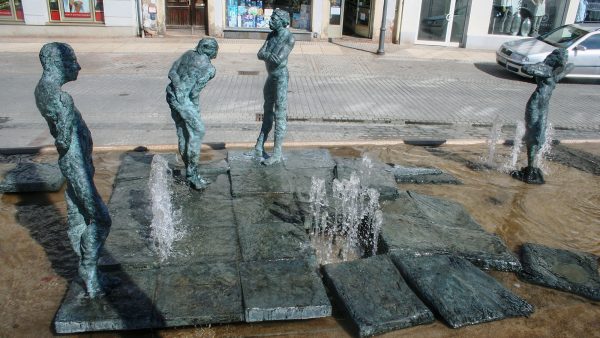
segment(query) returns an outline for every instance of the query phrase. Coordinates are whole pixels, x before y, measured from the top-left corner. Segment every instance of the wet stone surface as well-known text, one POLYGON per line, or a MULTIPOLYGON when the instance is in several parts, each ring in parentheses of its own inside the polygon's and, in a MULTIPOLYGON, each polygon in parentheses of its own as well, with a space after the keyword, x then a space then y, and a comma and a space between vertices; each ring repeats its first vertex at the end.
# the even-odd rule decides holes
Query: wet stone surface
POLYGON ((380 200, 393 200, 398 197, 394 175, 388 170, 390 166, 375 159, 370 159, 367 161, 361 158, 347 158, 335 157, 334 159, 336 163, 336 176, 337 180, 350 179, 352 173, 357 173, 356 174, 360 180, 362 186, 366 186, 378 190, 380 194, 380 200))
POLYGON ((311 245, 310 240, 304 229, 290 223, 278 222, 279 223, 257 224, 241 224, 238 229, 240 240, 243 261, 260 261, 286 259, 314 259, 314 250, 311 245))
POLYGON ((464 259, 455 256, 439 255, 416 257, 397 255, 392 255, 392 259, 410 286, 418 293, 420 298, 449 325, 454 328, 512 317, 523 316, 529 316, 534 310, 532 306, 525 301, 502 286, 499 282, 464 259))
POLYGON ((246 322, 304 319, 323 317, 331 315, 331 305, 328 299, 322 282, 317 273, 315 261, 303 260, 278 260, 279 261, 244 262, 240 264, 240 272, 242 288, 244 297, 245 317, 246 322))
POLYGON ((562 164, 568 166, 576 168, 582 171, 590 173, 597 176, 600 175, 600 157, 590 153, 559 144, 554 146, 550 155, 551 160, 562 164))
POLYGON ((19 163, 2 164, 2 172, 5 172, 4 178, 0 183, 0 193, 44 192, 52 192, 60 190, 66 179, 62 175, 58 163, 35 163, 23 162, 19 163))
POLYGON ((354 261, 327 265, 322 268, 325 280, 330 290, 339 303, 343 306, 361 337, 369 336, 407 327, 434 322, 434 315, 413 292, 406 283, 390 259, 387 255, 380 255, 354 261))
POLYGON ((451 175, 441 170, 435 168, 415 167, 408 167, 397 165, 392 165, 388 170, 392 172, 397 183, 426 184, 462 184, 462 182, 451 175))
POLYGON ((519 275, 520 279, 532 283, 576 294, 596 301, 600 301, 600 276, 598 270, 598 257, 591 254, 552 248, 541 245, 530 243, 522 244, 521 251, 521 261, 523 269, 519 275))
POLYGON ((499 236, 486 232, 468 213, 460 204, 408 191, 402 191, 398 199, 383 206, 384 219, 381 236, 384 249, 392 253, 416 256, 438 254, 450 254, 465 258, 481 268, 505 271, 517 271, 521 268, 519 261, 509 250, 499 236))

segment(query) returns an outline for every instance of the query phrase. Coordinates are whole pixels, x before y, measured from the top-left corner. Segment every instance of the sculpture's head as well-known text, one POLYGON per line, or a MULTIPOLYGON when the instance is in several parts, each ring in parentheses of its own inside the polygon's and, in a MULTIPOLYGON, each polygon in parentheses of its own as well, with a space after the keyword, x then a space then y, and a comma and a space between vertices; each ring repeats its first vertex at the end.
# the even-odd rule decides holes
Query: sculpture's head
POLYGON ((278 29, 287 27, 290 23, 290 17, 288 12, 284 10, 280 9, 275 9, 272 14, 270 19, 269 26, 271 30, 278 30, 278 29))
POLYGON ((217 55, 218 51, 218 45, 217 41, 213 38, 209 37, 204 37, 206 38, 201 39, 198 44, 196 49, 200 54, 204 54, 206 55, 211 59, 215 59, 217 55))
POLYGON ((568 62, 568 52, 566 49, 562 48, 557 48, 559 49, 556 49, 550 54, 545 58, 544 63, 554 69, 561 67, 565 67, 568 62))
POLYGON ((61 76, 65 82, 73 81, 77 79, 78 74, 81 69, 74 52, 70 45, 65 43, 53 42, 45 45, 41 48, 39 55, 40 61, 45 72, 54 72, 61 76))

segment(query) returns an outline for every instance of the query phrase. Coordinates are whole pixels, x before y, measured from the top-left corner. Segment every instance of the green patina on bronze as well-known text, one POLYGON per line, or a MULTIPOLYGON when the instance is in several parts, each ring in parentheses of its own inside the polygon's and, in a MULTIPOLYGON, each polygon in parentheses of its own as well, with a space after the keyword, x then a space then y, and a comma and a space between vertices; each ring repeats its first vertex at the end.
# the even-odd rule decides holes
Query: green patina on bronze
POLYGON ((166 87, 166 99, 171 110, 171 115, 176 125, 179 151, 186 167, 186 179, 195 190, 205 188, 210 182, 203 178, 198 172, 198 163, 200 156, 202 139, 205 133, 205 128, 201 119, 199 97, 200 92, 215 75, 216 71, 210 60, 216 58, 218 51, 218 45, 216 40, 212 38, 202 38, 195 49, 185 52, 172 66, 169 73, 170 84, 166 87))
POLYGON ((47 122, 59 155, 59 167, 67 182, 65 194, 68 216, 68 235, 74 250, 79 257, 79 275, 84 281, 87 293, 92 298, 102 295, 103 289, 107 284, 99 274, 97 266, 100 251, 110 231, 111 221, 108 211, 97 190, 93 180, 95 170, 92 159, 93 144, 91 134, 79 111, 75 106, 72 97, 60 88, 66 83, 76 80, 80 69, 74 50, 67 44, 55 42, 43 45, 39 55, 43 70, 42 76, 35 90, 36 105, 47 122))
POLYGON ((531 184, 543 184, 544 180, 541 170, 537 167, 536 158, 545 141, 547 126, 547 119, 550 99, 553 91, 560 80, 571 71, 573 65, 568 63, 568 53, 566 49, 555 49, 543 62, 535 64, 522 66, 523 72, 534 77, 538 86, 527 103, 525 116, 526 128, 524 139, 526 145, 528 165, 519 171, 514 171, 510 174, 515 178, 531 184))
POLYGON ((268 77, 263 89, 264 99, 264 115, 261 130, 255 148, 255 157, 265 159, 264 164, 271 165, 282 161, 282 144, 286 133, 287 125, 287 94, 289 78, 289 73, 287 67, 288 57, 294 46, 295 41, 293 35, 287 28, 290 23, 289 13, 280 9, 276 9, 270 19, 269 26, 272 31, 268 36, 264 44, 257 54, 259 60, 264 60, 268 73, 268 77), (264 150, 264 145, 273 126, 275 121, 274 146, 273 154, 269 157, 264 150))

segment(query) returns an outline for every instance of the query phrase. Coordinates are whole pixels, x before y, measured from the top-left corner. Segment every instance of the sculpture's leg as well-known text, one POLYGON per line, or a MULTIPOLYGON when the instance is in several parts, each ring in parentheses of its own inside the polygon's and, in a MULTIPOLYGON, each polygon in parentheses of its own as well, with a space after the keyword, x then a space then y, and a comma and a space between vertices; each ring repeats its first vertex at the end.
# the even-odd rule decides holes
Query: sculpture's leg
POLYGON ((81 253, 80 242, 82 234, 85 230, 86 226, 85 220, 83 216, 80 212, 78 207, 74 201, 74 194, 73 189, 69 183, 67 183, 67 188, 65 191, 65 199, 67 206, 67 220, 68 228, 67 233, 74 251, 79 258, 81 264, 81 253))
POLYGON ((187 160, 186 167, 186 177, 190 185, 195 189, 203 189, 211 183, 199 175, 198 170, 198 164, 200 159, 202 139, 205 133, 205 128, 202 121, 199 117, 195 117, 186 121, 187 140, 186 155, 187 160))
POLYGON ((288 77, 286 73, 278 79, 277 92, 277 98, 274 109, 275 109, 275 122, 274 145, 274 150, 272 156, 264 162, 267 165, 271 165, 282 161, 282 148, 283 142, 287 129, 287 83, 288 77))
POLYGON ((254 156, 258 158, 268 158, 268 156, 264 149, 264 145, 272 128, 273 122, 274 111, 275 103, 275 97, 274 93, 275 89, 273 85, 270 84, 273 83, 270 76, 267 80, 263 89, 264 100, 263 109, 263 119, 260 133, 256 143, 254 152, 254 156))
POLYGON ((103 287, 105 284, 102 280, 99 274, 97 266, 100 251, 108 235, 110 227, 110 223, 106 224, 106 220, 99 219, 95 219, 87 226, 81 238, 81 246, 82 256, 81 263, 79 267, 79 274, 85 282, 86 288, 90 297, 93 298, 100 296, 104 293, 103 287))

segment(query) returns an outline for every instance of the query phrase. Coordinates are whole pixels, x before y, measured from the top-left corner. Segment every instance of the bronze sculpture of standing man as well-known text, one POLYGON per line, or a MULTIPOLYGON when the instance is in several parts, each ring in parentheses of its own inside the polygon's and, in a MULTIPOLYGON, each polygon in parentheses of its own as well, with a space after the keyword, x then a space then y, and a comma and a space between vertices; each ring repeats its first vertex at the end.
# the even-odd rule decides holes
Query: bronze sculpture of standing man
POLYGON ((275 9, 270 19, 269 26, 271 30, 264 44, 257 54, 259 60, 264 60, 268 74, 266 82, 263 89, 264 101, 264 113, 261 131, 256 143, 254 152, 256 157, 265 159, 264 164, 271 165, 282 161, 282 144, 286 133, 287 125, 287 93, 289 77, 287 66, 288 57, 294 46, 295 41, 293 35, 287 28, 290 23, 289 13, 280 9, 275 9), (275 122, 274 142, 274 149, 272 155, 269 157, 264 150, 264 145, 273 126, 273 122, 275 122))
POLYGON ((36 105, 47 122, 50 132, 55 139, 55 145, 59 155, 59 166, 67 181, 65 196, 67 208, 68 235, 72 246, 79 259, 78 275, 82 278, 89 297, 94 298, 104 294, 108 279, 101 277, 97 266, 100 251, 110 231, 111 221, 108 210, 97 190, 93 180, 95 171, 92 159, 93 144, 91 134, 79 111, 75 106, 72 97, 61 88, 65 83, 76 80, 80 69, 74 51, 68 44, 55 42, 42 46, 39 56, 44 71, 35 90, 36 105))
POLYGON ((198 162, 200 158, 201 145, 205 130, 200 114, 199 93, 215 75, 216 70, 209 60, 216 58, 218 51, 217 41, 213 38, 203 38, 199 42, 195 50, 190 50, 184 53, 172 66, 168 76, 171 81, 166 90, 166 98, 171 110, 171 115, 175 123, 178 137, 178 148, 186 168, 186 178, 191 187, 198 189, 204 188, 210 183, 198 174, 198 162))

